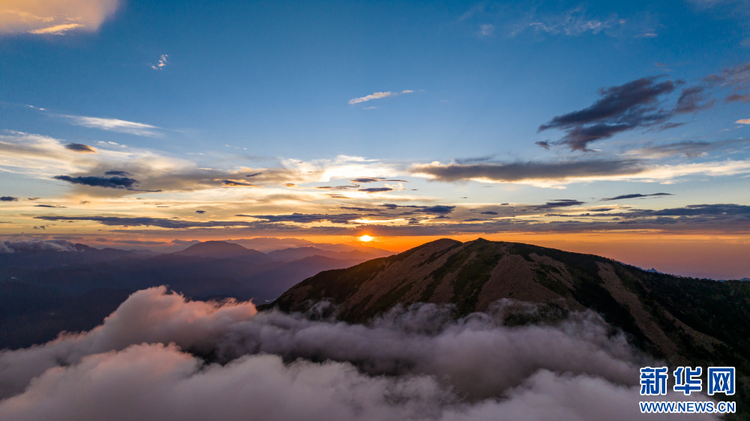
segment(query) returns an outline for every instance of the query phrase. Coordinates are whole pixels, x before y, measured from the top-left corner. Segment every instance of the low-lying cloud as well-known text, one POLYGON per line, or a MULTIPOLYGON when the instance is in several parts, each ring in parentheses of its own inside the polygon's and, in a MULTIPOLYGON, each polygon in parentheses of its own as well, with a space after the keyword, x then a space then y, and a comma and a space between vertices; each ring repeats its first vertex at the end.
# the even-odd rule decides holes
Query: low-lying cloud
POLYGON ((593 313, 574 313, 554 326, 507 327, 502 317, 510 311, 534 312, 536 307, 511 301, 500 302, 489 314, 475 314, 456 321, 450 318, 450 309, 429 304, 393 311, 367 325, 352 325, 327 320, 313 321, 300 314, 289 315, 273 311, 257 314, 253 304, 230 301, 220 304, 189 301, 160 287, 136 292, 98 327, 87 333, 63 336, 43 346, 0 353, 0 419, 22 420, 158 419, 199 420, 203 419, 326 420, 526 420, 630 420, 639 417, 638 366, 652 362, 632 348, 621 333, 617 333, 593 313))
POLYGON ((11 253, 34 252, 47 251, 70 252, 76 252, 77 250, 74 244, 65 240, 52 240, 30 239, 28 240, 14 240, 0 241, 0 253, 11 253))

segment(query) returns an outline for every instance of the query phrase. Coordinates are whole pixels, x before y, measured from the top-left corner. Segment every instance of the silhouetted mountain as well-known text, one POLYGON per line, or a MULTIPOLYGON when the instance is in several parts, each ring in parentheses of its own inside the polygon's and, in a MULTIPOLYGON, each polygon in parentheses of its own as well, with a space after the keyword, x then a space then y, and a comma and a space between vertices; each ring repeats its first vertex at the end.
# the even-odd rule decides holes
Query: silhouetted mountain
POLYGON ((265 254, 256 250, 248 249, 238 244, 230 243, 222 241, 208 241, 192 245, 184 250, 171 254, 179 256, 195 256, 219 259, 229 259, 240 260, 255 263, 268 263, 274 260, 265 254))
MULTIPOLYGON (((326 250, 313 246, 306 247, 290 248, 269 252, 268 256, 274 260, 286 262, 297 260, 313 256, 320 256, 342 260, 357 260, 362 261, 384 256, 381 252, 377 254, 359 250, 337 251, 326 250)), ((386 255, 392 254, 388 252, 386 255)))
POLYGON ((598 312, 611 324, 624 330, 633 344, 656 357, 665 358, 673 364, 699 366, 722 365, 736 366, 747 383, 750 367, 750 283, 739 281, 722 281, 700 280, 644 271, 606 258, 522 244, 479 240, 466 243, 445 239, 432 242, 391 257, 375 259, 350 268, 323 272, 294 286, 271 305, 286 311, 304 311, 317 301, 328 300, 336 306, 335 317, 352 322, 362 322, 397 305, 407 306, 415 302, 452 303, 458 316, 483 311, 496 300, 508 298, 539 304, 557 314, 561 311, 592 309, 598 312))
POLYGON ((114 311, 133 291, 117 289, 96 289, 77 296, 70 295, 55 289, 14 282, 0 282, 0 349, 9 348, 13 349, 27 347, 53 340, 61 331, 76 332, 89 330, 102 323, 103 319, 114 311))
POLYGON ((322 271, 341 268, 346 268, 361 262, 365 259, 347 260, 336 259, 316 255, 279 265, 273 268, 259 272, 243 280, 244 284, 253 290, 254 303, 262 303, 273 300, 278 297, 284 292, 299 282, 316 274, 322 271))
POLYGON ((70 266, 89 265, 101 262, 107 262, 119 259, 130 260, 138 260, 150 258, 157 254, 146 251, 129 251, 110 248, 98 249, 81 244, 75 244, 70 251, 36 250, 8 253, 0 253, 0 278, 3 277, 2 269, 12 267, 34 269, 45 269, 70 266))

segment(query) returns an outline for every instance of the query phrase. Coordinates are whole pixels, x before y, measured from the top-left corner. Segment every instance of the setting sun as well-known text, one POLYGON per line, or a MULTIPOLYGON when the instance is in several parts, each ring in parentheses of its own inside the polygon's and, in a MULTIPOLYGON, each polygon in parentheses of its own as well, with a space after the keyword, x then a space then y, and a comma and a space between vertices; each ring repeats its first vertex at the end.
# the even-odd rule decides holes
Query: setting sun
POLYGON ((365 242, 369 242, 375 239, 374 238, 374 237, 367 235, 363 235, 357 239, 360 241, 365 242))

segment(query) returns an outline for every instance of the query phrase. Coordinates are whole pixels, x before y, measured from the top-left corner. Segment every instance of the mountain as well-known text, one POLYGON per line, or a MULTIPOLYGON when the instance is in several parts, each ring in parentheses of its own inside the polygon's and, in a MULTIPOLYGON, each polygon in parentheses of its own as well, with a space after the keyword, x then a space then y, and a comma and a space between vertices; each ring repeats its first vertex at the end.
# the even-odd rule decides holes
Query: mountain
POLYGON ((328 250, 313 246, 305 246, 307 247, 290 248, 269 252, 268 256, 274 260, 287 262, 301 259, 313 256, 319 256, 342 260, 357 260, 362 261, 384 256, 393 253, 387 253, 377 252, 373 253, 359 250, 335 251, 328 250))
POLYGON ((230 243, 222 241, 207 241, 192 245, 183 250, 171 254, 179 256, 192 256, 213 258, 220 259, 231 259, 263 264, 274 260, 263 253, 252 249, 248 249, 238 244, 230 243))
POLYGON ((254 274, 243 280, 244 284, 252 288, 254 303, 261 303, 276 299, 285 291, 301 281, 323 271, 334 269, 350 267, 361 262, 366 259, 345 260, 316 255, 285 263, 254 274))
POLYGON ((394 256, 371 260, 350 268, 322 272, 294 286, 270 305, 285 311, 305 311, 313 303, 326 299, 335 305, 334 317, 351 322, 363 322, 397 305, 407 306, 415 302, 452 303, 458 316, 487 310, 492 303, 503 298, 538 303, 552 314, 574 310, 591 309, 601 314, 606 321, 626 332, 631 343, 647 353, 676 365, 728 365, 737 367, 744 388, 743 397, 748 395, 750 363, 750 283, 739 281, 716 281, 685 278, 649 272, 602 257, 568 252, 524 244, 478 240, 465 243, 444 239, 428 243, 394 256))

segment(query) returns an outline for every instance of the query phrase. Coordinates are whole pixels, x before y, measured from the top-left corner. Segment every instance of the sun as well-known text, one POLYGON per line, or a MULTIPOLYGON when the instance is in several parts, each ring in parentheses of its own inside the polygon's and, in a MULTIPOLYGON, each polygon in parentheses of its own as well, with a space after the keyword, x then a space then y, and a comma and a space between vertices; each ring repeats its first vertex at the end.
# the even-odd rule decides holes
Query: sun
POLYGON ((374 240, 374 237, 367 235, 363 235, 359 237, 358 240, 364 242, 369 242, 374 240))

